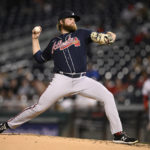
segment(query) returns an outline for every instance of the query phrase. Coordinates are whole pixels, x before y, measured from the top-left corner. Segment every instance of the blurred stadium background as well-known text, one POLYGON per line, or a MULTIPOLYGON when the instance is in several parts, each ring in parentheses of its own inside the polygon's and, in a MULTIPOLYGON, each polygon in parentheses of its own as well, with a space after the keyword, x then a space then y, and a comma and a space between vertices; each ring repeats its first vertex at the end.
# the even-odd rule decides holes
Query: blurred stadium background
MULTIPOLYGON (((115 96, 116 102, 125 131, 131 136, 138 137, 141 142, 150 142, 150 131, 146 128, 148 120, 147 113, 144 109, 142 97, 142 87, 150 72, 150 8, 150 0, 114 0, 110 1, 102 0, 19 0, 8 1, 10 0, 1 0, 0 3, 0 121, 5 121, 15 115, 26 107, 36 102, 41 94, 49 83, 52 74, 53 62, 51 61, 41 66, 35 62, 32 56, 31 32, 34 26, 38 25, 42 26, 43 30, 40 38, 41 48, 44 49, 52 37, 58 34, 56 30, 57 14, 64 9, 70 9, 80 14, 82 20, 78 24, 78 28, 88 28, 99 32, 112 31, 117 34, 117 40, 113 45, 107 46, 99 46, 95 44, 90 44, 88 52, 88 66, 89 76, 94 78, 105 85, 115 96)), ((112 136, 109 130, 109 125, 104 112, 102 104, 77 96, 66 97, 55 104, 45 113, 14 131, 8 132, 26 132, 50 135, 55 135, 71 137, 103 139, 111 140, 112 136)))

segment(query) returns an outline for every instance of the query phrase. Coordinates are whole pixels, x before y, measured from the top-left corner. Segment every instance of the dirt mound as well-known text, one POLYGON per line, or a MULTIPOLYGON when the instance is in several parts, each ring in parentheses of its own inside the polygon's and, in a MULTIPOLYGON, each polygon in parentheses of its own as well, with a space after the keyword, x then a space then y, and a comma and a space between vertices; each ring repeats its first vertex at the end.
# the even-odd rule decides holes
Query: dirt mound
POLYGON ((18 135, 6 134, 1 134, 0 137, 0 150, 101 150, 99 149, 104 150, 150 150, 150 145, 144 144, 139 143, 135 145, 130 146, 132 145, 115 144, 110 141, 92 140, 85 139, 69 138, 60 137, 48 136, 34 135, 22 134, 18 135))

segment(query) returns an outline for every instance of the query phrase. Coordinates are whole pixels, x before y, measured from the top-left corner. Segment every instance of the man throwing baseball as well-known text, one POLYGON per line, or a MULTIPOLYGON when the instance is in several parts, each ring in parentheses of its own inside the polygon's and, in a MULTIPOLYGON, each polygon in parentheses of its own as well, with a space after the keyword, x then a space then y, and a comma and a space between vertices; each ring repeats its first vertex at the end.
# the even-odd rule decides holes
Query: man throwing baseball
POLYGON ((138 139, 128 137, 123 131, 122 126, 115 103, 114 96, 100 83, 86 76, 86 50, 89 42, 95 42, 101 45, 106 44, 110 44, 115 42, 116 36, 113 32, 107 32, 106 34, 102 33, 95 32, 85 29, 77 29, 76 22, 80 20, 80 17, 71 11, 64 11, 59 15, 58 19, 57 28, 61 34, 57 37, 53 38, 49 43, 45 50, 41 50, 38 38, 39 38, 42 28, 39 29, 35 28, 32 31, 32 41, 33 55, 35 59, 38 63, 43 63, 48 61, 53 58, 54 62, 54 77, 45 91, 41 96, 38 102, 34 105, 25 109, 24 111, 15 117, 0 125, 0 132, 2 132, 8 128, 14 129, 26 122, 32 119, 48 109, 49 107, 61 98, 68 95, 79 94, 83 96, 91 98, 95 100, 103 102, 106 115, 108 119, 110 124, 110 128, 111 132, 114 136, 113 142, 118 143, 133 144, 138 142, 138 139))

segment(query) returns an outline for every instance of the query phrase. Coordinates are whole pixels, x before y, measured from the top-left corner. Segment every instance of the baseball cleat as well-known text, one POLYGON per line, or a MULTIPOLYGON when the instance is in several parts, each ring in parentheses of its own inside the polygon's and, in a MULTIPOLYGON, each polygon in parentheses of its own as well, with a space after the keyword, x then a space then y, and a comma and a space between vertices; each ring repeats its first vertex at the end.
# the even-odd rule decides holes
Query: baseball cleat
POLYGON ((4 132, 6 129, 9 129, 9 127, 7 123, 8 122, 3 122, 5 123, 0 123, 0 133, 4 132))
POLYGON ((122 135, 114 135, 114 140, 113 141, 114 143, 125 144, 133 144, 138 143, 138 140, 136 138, 132 138, 128 136, 124 133, 120 134, 122 135))

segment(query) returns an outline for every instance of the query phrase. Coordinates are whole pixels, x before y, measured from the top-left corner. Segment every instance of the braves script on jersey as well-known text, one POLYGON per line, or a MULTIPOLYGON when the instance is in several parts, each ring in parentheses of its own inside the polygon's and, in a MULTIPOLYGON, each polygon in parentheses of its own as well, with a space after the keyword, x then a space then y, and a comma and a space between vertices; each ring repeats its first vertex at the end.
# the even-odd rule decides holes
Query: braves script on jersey
POLYGON ((60 71, 70 73, 76 72, 77 73, 86 71, 86 50, 87 44, 91 42, 91 40, 90 35, 92 31, 84 29, 80 29, 76 31, 71 33, 67 33, 59 36, 52 39, 45 50, 42 53, 41 50, 38 54, 40 58, 41 56, 40 61, 42 58, 43 62, 49 60, 53 57, 54 61, 54 72, 58 72, 60 71))
POLYGON ((72 39, 70 34, 68 38, 64 43, 62 40, 58 40, 60 41, 54 43, 52 49, 52 53, 53 55, 53 51, 58 49, 63 50, 70 47, 72 45, 74 45, 76 47, 80 46, 80 40, 76 37, 72 37, 72 39))

